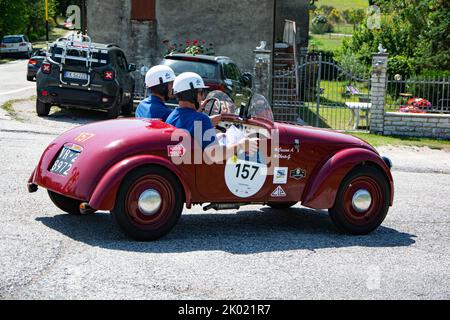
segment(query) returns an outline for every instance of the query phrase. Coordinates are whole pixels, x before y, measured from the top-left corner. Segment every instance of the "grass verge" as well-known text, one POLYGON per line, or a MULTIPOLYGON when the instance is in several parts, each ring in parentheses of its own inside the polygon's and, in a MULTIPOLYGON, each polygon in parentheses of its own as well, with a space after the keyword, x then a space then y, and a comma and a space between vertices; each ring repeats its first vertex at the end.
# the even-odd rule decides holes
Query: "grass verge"
POLYGON ((403 137, 393 136, 385 136, 367 133, 361 133, 349 132, 350 134, 366 141, 375 147, 382 146, 405 146, 424 147, 428 147, 432 149, 450 151, 450 140, 441 140, 426 138, 403 137))
POLYGON ((6 111, 8 115, 14 119, 14 120, 22 122, 24 121, 17 113, 14 108, 14 104, 25 101, 34 101, 36 100, 36 96, 35 95, 31 97, 26 99, 18 99, 10 100, 1 105, 0 108, 6 111))

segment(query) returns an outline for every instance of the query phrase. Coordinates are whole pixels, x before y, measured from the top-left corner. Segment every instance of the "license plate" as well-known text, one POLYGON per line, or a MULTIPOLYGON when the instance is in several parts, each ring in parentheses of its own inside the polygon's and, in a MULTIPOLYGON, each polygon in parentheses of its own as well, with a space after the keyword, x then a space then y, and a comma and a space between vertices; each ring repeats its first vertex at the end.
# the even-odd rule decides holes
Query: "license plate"
POLYGON ((65 71, 64 73, 64 77, 67 78, 79 80, 86 80, 88 79, 88 75, 86 73, 82 73, 76 72, 65 71))
POLYGON ((51 169, 50 172, 60 175, 64 176, 68 176, 76 160, 81 153, 81 148, 77 146, 65 146, 61 151, 51 169))

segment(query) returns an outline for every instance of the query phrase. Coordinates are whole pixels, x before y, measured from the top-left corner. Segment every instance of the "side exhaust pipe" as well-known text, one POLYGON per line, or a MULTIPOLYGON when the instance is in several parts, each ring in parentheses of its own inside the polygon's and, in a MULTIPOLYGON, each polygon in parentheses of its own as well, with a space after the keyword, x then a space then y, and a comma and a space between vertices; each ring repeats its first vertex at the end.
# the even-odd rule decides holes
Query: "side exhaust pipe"
POLYGON ((248 205, 244 203, 230 204, 232 203, 225 204, 221 204, 213 203, 208 205, 203 208, 204 211, 208 211, 212 209, 217 210, 215 211, 224 210, 239 210, 241 206, 243 206, 248 205))

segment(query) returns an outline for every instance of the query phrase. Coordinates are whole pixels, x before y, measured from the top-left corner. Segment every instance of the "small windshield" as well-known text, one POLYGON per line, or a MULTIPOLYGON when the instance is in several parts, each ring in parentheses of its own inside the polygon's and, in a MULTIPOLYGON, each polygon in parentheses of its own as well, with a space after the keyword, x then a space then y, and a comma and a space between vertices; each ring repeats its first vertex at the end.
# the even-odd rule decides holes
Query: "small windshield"
POLYGON ((219 79, 219 69, 217 63, 210 63, 199 61, 192 61, 169 59, 165 59, 162 64, 171 67, 176 75, 178 75, 184 72, 194 72, 198 74, 205 79, 219 79))
POLYGON ((23 41, 24 40, 20 37, 7 37, 3 38, 2 42, 5 43, 11 44, 14 43, 19 43, 23 41))
POLYGON ((245 105, 237 107, 228 95, 221 91, 216 90, 209 93, 205 100, 207 102, 203 112, 210 116, 220 114, 232 114, 240 116, 244 116, 250 118, 257 118, 266 120, 272 122, 274 122, 273 114, 269 103, 265 97, 259 94, 253 94, 249 102, 249 106, 245 105), (240 108, 246 108, 243 110, 240 108))

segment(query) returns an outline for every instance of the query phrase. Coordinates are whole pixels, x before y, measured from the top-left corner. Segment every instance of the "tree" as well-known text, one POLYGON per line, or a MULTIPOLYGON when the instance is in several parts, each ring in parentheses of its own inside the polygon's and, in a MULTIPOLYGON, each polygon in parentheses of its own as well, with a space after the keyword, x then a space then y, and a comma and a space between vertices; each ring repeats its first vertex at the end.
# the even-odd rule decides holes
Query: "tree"
MULTIPOLYGON (((0 0, 0 35, 23 33, 27 34, 32 41, 37 39, 45 34, 45 5, 43 0, 38 1, 34 0, 0 0)), ((57 0, 49 0, 49 13, 50 17, 54 17, 57 0)))
POLYGON ((2 37, 7 34, 15 34, 23 32, 27 24, 27 17, 24 13, 27 11, 26 0, 17 0, 13 1, 7 0, 0 0, 0 36, 2 37))
POLYGON ((366 24, 362 23, 355 30, 352 38, 344 40, 343 51, 351 50, 357 53, 360 61, 367 65, 371 64, 372 54, 378 51, 377 48, 380 43, 387 49, 390 55, 404 71, 406 65, 411 67, 413 73, 419 74, 424 71, 429 70, 450 71, 450 40, 449 36, 450 32, 450 2, 446 0, 405 0, 401 1, 379 0, 375 3, 380 7, 384 15, 382 19, 381 29, 370 29, 366 24))

